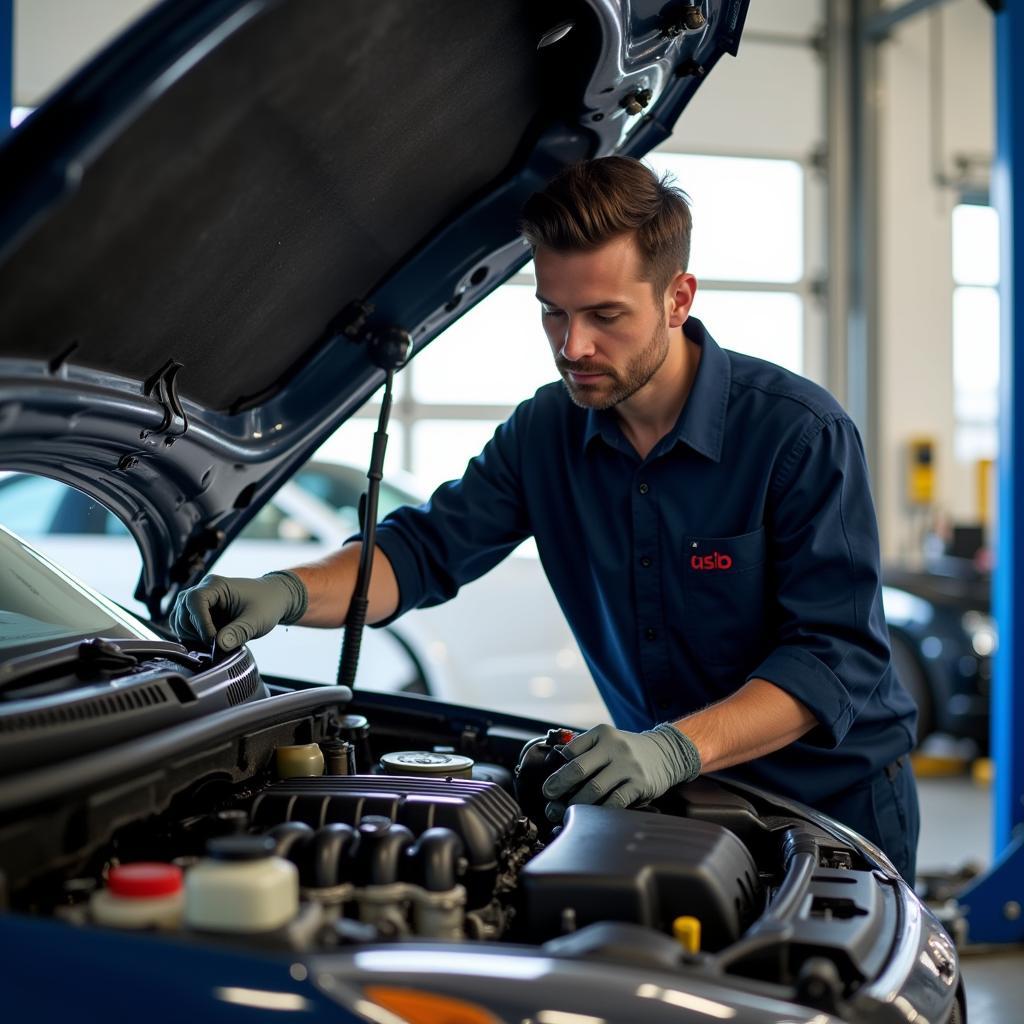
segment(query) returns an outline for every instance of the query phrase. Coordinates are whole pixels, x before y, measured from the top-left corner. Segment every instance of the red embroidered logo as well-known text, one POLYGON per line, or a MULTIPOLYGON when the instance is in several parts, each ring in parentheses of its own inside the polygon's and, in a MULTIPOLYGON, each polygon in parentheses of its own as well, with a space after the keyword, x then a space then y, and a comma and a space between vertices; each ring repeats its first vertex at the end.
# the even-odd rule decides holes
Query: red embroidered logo
POLYGON ((705 556, 696 555, 691 555, 691 565, 692 569, 701 571, 710 570, 728 570, 732 568, 733 564, 733 559, 729 555, 716 552, 705 556))

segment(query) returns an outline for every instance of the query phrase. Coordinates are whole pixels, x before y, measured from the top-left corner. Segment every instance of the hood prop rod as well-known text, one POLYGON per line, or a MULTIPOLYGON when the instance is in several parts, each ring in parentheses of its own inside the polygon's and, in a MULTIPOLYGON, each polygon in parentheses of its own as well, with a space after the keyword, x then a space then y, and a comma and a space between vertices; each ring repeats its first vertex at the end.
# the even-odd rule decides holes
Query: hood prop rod
POLYGON ((383 477, 383 468, 388 437, 387 428, 391 412, 393 383, 396 370, 405 364, 412 343, 408 332, 392 327, 379 335, 373 335, 368 339, 369 355, 372 362, 386 371, 385 388, 367 476, 368 488, 360 500, 360 524, 362 535, 362 545, 355 589, 346 619, 344 637, 337 678, 338 684, 350 687, 354 684, 364 629, 368 611, 368 597, 374 555, 380 484, 383 477))

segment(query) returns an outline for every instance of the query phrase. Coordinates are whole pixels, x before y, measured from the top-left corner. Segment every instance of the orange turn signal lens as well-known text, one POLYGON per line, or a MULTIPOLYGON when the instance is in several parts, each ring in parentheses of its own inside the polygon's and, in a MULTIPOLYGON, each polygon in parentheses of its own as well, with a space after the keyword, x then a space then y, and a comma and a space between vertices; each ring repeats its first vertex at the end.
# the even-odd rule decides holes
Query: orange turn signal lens
POLYGON ((387 1010, 409 1024, 502 1024, 498 1018, 483 1007, 449 996, 413 989, 382 986, 370 986, 364 989, 365 997, 381 1008, 387 1010))

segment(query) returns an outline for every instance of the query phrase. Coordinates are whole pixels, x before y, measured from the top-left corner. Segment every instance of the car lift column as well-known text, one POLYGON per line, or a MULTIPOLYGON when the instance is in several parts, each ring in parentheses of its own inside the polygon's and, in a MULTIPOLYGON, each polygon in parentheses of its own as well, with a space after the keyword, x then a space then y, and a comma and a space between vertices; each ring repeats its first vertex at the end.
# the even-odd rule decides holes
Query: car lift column
POLYGON ((1024 840, 1021 825, 1024 820, 1024 568, 1024 410, 1014 401, 1018 395, 1024 402, 1024 304, 1019 315, 1014 302, 1016 294, 1024 295, 1024 254, 1015 260, 1015 241, 1024 241, 1024 60, 1024 3, 1011 0, 995 16, 997 152, 993 172, 993 194, 1000 220, 1001 285, 1000 412, 998 473, 999 499, 993 598, 999 638, 991 706, 992 753, 995 764, 993 866, 959 894, 958 903, 968 927, 968 940, 973 943, 1024 941, 1024 840))

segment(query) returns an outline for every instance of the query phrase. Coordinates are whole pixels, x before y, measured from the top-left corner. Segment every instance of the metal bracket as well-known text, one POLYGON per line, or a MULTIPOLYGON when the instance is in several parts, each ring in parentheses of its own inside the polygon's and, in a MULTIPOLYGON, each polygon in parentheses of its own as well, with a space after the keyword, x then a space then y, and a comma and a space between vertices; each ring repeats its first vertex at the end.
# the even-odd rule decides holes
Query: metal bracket
POLYGON ((347 305, 329 325, 328 332, 334 337, 341 336, 366 347, 371 361, 381 369, 396 370, 402 367, 408 359, 412 344, 411 336, 406 330, 392 326, 380 329, 370 326, 369 322, 374 310, 373 305, 361 300, 355 300, 347 305))
POLYGON ((189 424, 187 416, 180 402, 177 392, 177 376, 183 365, 170 358, 155 374, 146 380, 143 390, 146 396, 151 397, 162 407, 164 416, 159 426, 152 430, 143 430, 139 437, 144 440, 151 436, 164 434, 164 444, 169 445, 187 432, 189 424), (179 422, 181 427, 172 433, 172 428, 179 422))

